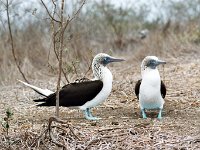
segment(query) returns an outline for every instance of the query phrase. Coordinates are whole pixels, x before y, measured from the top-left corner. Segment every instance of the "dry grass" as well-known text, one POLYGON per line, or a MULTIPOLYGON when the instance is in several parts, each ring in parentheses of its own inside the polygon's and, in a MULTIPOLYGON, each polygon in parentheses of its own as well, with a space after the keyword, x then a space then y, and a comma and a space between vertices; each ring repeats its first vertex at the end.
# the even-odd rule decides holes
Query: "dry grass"
MULTIPOLYGON (((179 36, 170 33, 168 37, 164 37, 157 32, 145 39, 135 52, 131 51, 113 53, 114 56, 118 55, 126 59, 126 62, 110 65, 110 68, 114 74, 113 90, 110 96, 105 103, 93 109, 93 114, 103 118, 98 122, 85 120, 81 111, 74 109, 60 108, 60 112, 61 118, 68 121, 75 134, 72 133, 68 126, 54 123, 53 135, 60 143, 64 144, 66 149, 158 149, 200 149, 200 94, 200 58, 199 45, 197 45, 187 39, 180 39, 179 36), (140 64, 145 55, 157 55, 168 62, 166 66, 159 68, 161 76, 167 86, 167 94, 164 107, 163 119, 160 121, 155 118, 157 113, 153 112, 147 112, 149 118, 145 120, 140 118, 138 102, 133 92, 134 83, 140 78, 140 64)), ((0 145, 1 149, 62 149, 51 141, 48 135, 42 133, 47 127, 48 118, 55 114, 55 107, 47 108, 37 108, 31 99, 39 98, 37 94, 19 83, 8 86, 1 86, 0 118, 4 118, 5 109, 9 107, 15 113, 10 124, 9 141, 5 134, 4 128, 0 127, 1 136, 0 145)), ((31 78, 36 78, 31 83, 41 87, 45 87, 49 89, 55 90, 56 77, 44 72, 45 70, 38 70, 37 72, 30 74, 31 78)), ((70 79, 74 80, 77 76, 71 72, 70 79)), ((88 76, 91 77, 91 71, 88 76)))

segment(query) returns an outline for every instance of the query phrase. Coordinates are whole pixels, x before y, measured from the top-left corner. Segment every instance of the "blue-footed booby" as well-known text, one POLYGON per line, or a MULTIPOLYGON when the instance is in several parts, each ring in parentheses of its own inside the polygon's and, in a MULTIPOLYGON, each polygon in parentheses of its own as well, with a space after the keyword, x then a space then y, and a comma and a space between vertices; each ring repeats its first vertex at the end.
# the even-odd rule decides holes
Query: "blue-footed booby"
POLYGON ((141 67, 141 71, 142 79, 137 81, 136 85, 135 86, 135 93, 138 99, 139 99, 139 103, 142 115, 143 118, 147 118, 146 116, 145 109, 159 109, 158 119, 162 119, 162 115, 161 115, 164 103, 164 99, 166 94, 166 87, 163 81, 161 81, 158 69, 157 68, 158 65, 162 64, 166 64, 166 62, 158 59, 156 56, 146 56, 142 62, 141 67))
MULTIPOLYGON (((119 62, 125 60, 123 59, 118 59, 110 56, 104 53, 98 53, 94 58, 92 64, 92 69, 94 77, 94 79, 88 81, 88 80, 84 81, 71 83, 64 86, 62 88, 59 93, 60 93, 59 105, 61 106, 68 107, 75 107, 73 106, 80 108, 84 113, 86 119, 91 120, 96 120, 100 118, 94 117, 92 115, 90 110, 91 108, 96 106, 105 101, 109 95, 112 89, 112 84, 113 78, 112 74, 108 68, 107 69, 107 64, 111 63, 112 62, 119 62)), ((42 99, 34 100, 36 102, 44 102, 41 104, 36 105, 38 106, 55 106, 56 104, 56 93, 53 92, 47 89, 42 89, 29 84, 22 81, 20 81, 40 94, 47 97, 42 99)))

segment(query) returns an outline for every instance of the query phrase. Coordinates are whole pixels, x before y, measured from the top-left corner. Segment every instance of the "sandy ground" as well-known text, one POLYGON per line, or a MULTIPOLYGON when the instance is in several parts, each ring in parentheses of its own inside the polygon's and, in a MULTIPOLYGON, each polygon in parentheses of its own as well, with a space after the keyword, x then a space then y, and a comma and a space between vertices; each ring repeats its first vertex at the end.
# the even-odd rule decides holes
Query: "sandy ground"
MULTIPOLYGON (((70 125, 74 130, 75 134, 81 138, 80 140, 74 139, 68 139, 68 148, 71 149, 183 149, 200 149, 200 53, 194 54, 190 54, 185 54, 177 58, 171 57, 161 58, 169 62, 164 67, 160 66, 159 69, 161 77, 164 81, 167 87, 167 93, 165 101, 163 116, 162 120, 157 120, 157 111, 148 111, 147 113, 148 119, 141 119, 138 101, 134 93, 134 86, 137 80, 140 79, 140 62, 136 61, 133 56, 123 56, 126 60, 125 62, 113 64, 109 66, 114 76, 113 89, 111 94, 107 100, 101 105, 91 110, 94 115, 103 118, 98 121, 91 121, 85 120, 81 111, 76 109, 62 108, 60 110, 61 119, 68 120, 70 125)), ((54 115, 55 107, 45 108, 37 108, 32 100, 40 97, 37 93, 17 82, 15 85, 0 87, 0 116, 1 118, 5 117, 5 112, 6 108, 10 108, 14 112, 10 125, 10 135, 11 137, 23 135, 22 137, 26 137, 24 133, 28 133, 35 137, 37 137, 46 126, 50 116, 54 115)), ((55 90, 56 78, 49 77, 48 81, 42 80, 36 80, 32 81, 33 84, 42 87, 55 90)), ((26 149, 32 147, 27 137, 20 142, 14 143, 12 147, 26 149)), ((56 149, 57 147, 49 141, 41 143, 38 147, 32 144, 33 149, 56 149)), ((0 143, 6 150, 6 143, 4 138, 5 132, 1 126, 0 128, 2 142, 0 143)))

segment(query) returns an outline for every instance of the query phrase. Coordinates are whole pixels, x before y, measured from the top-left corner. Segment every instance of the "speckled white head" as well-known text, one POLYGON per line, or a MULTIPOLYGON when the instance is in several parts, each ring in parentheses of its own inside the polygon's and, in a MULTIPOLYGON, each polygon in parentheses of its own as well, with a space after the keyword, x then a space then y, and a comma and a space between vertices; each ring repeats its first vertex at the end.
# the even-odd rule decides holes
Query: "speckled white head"
POLYGON ((106 65, 112 62, 117 62, 124 61, 124 59, 121 59, 115 58, 107 54, 103 53, 100 53, 96 55, 93 60, 92 64, 92 68, 94 76, 99 79, 102 79, 102 72, 103 72, 102 70, 105 66, 106 68, 106 65))
POLYGON ((115 58, 107 54, 103 53, 100 53, 96 55, 93 60, 93 63, 97 63, 101 65, 105 66, 110 63, 113 62, 117 62, 124 61, 124 59, 121 59, 115 58))

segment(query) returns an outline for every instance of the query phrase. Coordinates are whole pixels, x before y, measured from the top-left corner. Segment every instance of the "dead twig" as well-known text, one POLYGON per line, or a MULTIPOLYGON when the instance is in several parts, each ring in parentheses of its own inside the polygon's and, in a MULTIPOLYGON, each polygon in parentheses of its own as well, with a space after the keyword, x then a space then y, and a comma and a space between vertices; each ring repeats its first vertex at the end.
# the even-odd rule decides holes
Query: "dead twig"
POLYGON ((117 137, 121 136, 128 135, 128 133, 121 133, 119 134, 115 134, 102 136, 101 138, 110 138, 117 137))
POLYGON ((70 22, 74 19, 75 19, 75 18, 80 12, 80 11, 85 3, 86 1, 87 0, 83 0, 83 1, 78 10, 73 14, 71 18, 70 17, 69 15, 68 18, 64 26, 64 31, 66 29, 70 22))
POLYGON ((64 24, 64 19, 63 15, 64 11, 64 5, 65 1, 63 0, 62 0, 61 5, 61 15, 60 13, 61 17, 60 24, 59 23, 60 27, 60 33, 59 38, 60 38, 59 53, 59 68, 58 77, 57 84, 56 99, 56 116, 59 117, 59 96, 60 84, 61 78, 62 62, 62 56, 64 45, 63 46, 64 40, 64 33, 65 29, 63 28, 64 24))
POLYGON ((6 10, 8 23, 9 33, 11 44, 10 42, 11 46, 12 54, 16 65, 24 80, 25 80, 28 84, 29 82, 25 76, 25 75, 22 70, 19 63, 18 62, 15 52, 14 43, 12 32, 10 20, 9 11, 9 0, 6 0, 6 10))
POLYGON ((119 127, 115 127, 105 128, 97 129, 98 132, 108 131, 112 130, 123 129, 125 127, 123 126, 119 127))
MULTIPOLYGON (((56 117, 50 117, 49 120, 48 128, 50 139, 51 137, 52 142, 59 146, 59 147, 63 147, 63 148, 67 149, 66 146, 59 142, 57 142, 57 141, 53 136, 51 130, 52 126, 51 126, 53 121, 54 122, 55 122, 63 124, 67 124, 67 126, 70 130, 71 131, 73 135, 75 135, 76 138, 81 139, 77 137, 79 136, 76 136, 71 127, 70 129, 69 126, 68 122, 66 121, 64 121, 56 117)), ((62 129, 63 130, 65 131, 66 130, 62 129)), ((59 128, 58 126, 57 128, 59 128)))
POLYGON ((37 147, 41 146, 40 145, 40 143, 44 134, 47 135, 45 134, 49 131, 46 129, 44 130, 43 131, 38 138, 35 139, 31 145, 31 148, 37 141, 37 147))
POLYGON ((57 128, 66 132, 67 132, 67 130, 61 127, 69 128, 69 129, 74 136, 80 141, 83 140, 75 134, 72 128, 68 123, 67 126, 62 125, 60 126, 50 126, 53 128, 57 128))
POLYGON ((86 150, 87 150, 90 145, 94 145, 96 143, 100 141, 100 139, 99 138, 95 138, 90 141, 89 142, 85 148, 83 149, 86 150))
POLYGON ((91 69, 92 67, 92 61, 91 61, 87 71, 85 73, 83 77, 84 79, 85 77, 91 69))
POLYGON ((76 66, 76 62, 72 61, 72 65, 74 69, 74 71, 78 78, 80 78, 80 77, 77 70, 76 66))
POLYGON ((41 2, 45 8, 48 14, 48 15, 51 19, 52 20, 56 22, 60 23, 61 21, 55 19, 54 16, 52 16, 48 9, 46 5, 43 1, 44 0, 41 0, 41 2))
MULTIPOLYGON (((57 41, 56 38, 60 30, 60 27, 56 32, 55 28, 55 24, 54 20, 51 20, 51 22, 53 30, 52 36, 53 44, 53 49, 56 57, 59 62, 59 57, 57 52, 56 51, 56 45, 57 41)), ((52 0, 53 6, 54 4, 53 17, 52 15, 53 19, 55 17, 56 9, 57 8, 56 3, 52 0)), ((63 70, 61 70, 68 84, 69 83, 70 83, 68 78, 66 74, 67 73, 65 73, 63 68, 60 68, 63 70)), ((50 55, 50 50, 49 53, 50 55)))

